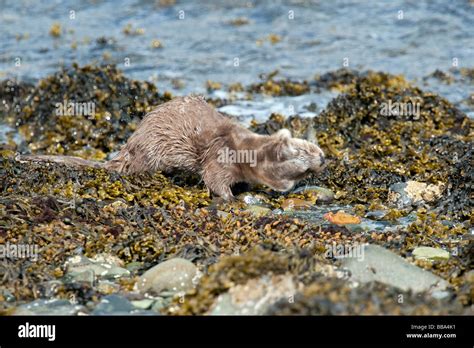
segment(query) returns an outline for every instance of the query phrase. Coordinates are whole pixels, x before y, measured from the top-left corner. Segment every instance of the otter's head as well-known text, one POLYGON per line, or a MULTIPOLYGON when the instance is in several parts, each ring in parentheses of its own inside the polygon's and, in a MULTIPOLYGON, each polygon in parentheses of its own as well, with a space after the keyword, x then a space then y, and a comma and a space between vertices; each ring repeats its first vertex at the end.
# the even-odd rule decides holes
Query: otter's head
POLYGON ((257 175, 259 183, 264 184, 277 191, 284 192, 292 189, 298 181, 303 179, 312 173, 320 173, 324 167, 325 159, 323 151, 315 144, 306 140, 291 137, 290 131, 286 129, 282 129, 269 137, 269 141, 262 149, 259 159, 263 161, 262 165, 257 165, 257 175))

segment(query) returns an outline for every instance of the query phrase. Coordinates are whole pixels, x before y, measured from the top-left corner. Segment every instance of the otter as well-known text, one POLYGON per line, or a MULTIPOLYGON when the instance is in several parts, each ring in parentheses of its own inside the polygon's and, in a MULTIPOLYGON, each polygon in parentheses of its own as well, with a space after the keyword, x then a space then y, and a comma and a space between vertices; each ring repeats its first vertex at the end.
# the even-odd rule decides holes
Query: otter
POLYGON ((263 184, 276 191, 283 192, 291 190, 297 182, 313 172, 318 173, 323 169, 325 160, 324 152, 315 144, 306 140, 293 138, 289 130, 283 129, 271 135, 259 135, 238 124, 222 114, 206 102, 204 98, 199 96, 188 96, 176 98, 160 105, 146 115, 114 159, 104 162, 93 161, 71 156, 37 155, 21 155, 18 160, 41 161, 50 161, 79 166, 90 166, 128 174, 159 171, 166 173, 181 170, 200 174, 209 191, 227 201, 234 199, 231 188, 236 183, 263 184))

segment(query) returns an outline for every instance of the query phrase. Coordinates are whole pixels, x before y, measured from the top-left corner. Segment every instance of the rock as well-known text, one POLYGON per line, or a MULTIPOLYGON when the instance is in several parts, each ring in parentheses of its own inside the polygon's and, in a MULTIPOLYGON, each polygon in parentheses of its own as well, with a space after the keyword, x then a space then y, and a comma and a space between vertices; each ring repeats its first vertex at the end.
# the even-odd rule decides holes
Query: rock
POLYGON ((331 190, 323 187, 317 186, 303 186, 294 190, 293 193, 315 193, 317 196, 317 202, 328 203, 332 202, 333 201, 335 197, 335 193, 331 190))
POLYGON ((90 259, 93 263, 106 264, 119 267, 124 267, 124 263, 121 259, 114 255, 103 253, 101 253, 94 256, 94 257, 90 259))
POLYGON ((123 264, 120 259, 116 258, 115 256, 103 254, 99 254, 95 258, 91 259, 80 255, 69 258, 66 262, 66 276, 70 282, 85 282, 93 284, 96 278, 103 279, 111 279, 111 280, 131 275, 128 270, 121 267, 123 264))
POLYGON ((42 297, 45 298, 53 298, 57 295, 58 289, 60 289, 64 284, 64 279, 58 280, 60 279, 54 279, 52 280, 46 281, 41 283, 41 286, 43 290, 42 297))
POLYGON ((441 300, 445 299, 453 295, 454 294, 450 291, 444 290, 437 290, 432 292, 431 296, 436 299, 441 300))
POLYGON ((93 270, 84 270, 86 271, 79 272, 79 271, 75 272, 73 271, 67 274, 66 277, 66 283, 70 282, 71 283, 86 283, 90 285, 91 286, 93 286, 95 281, 95 271, 93 270))
POLYGON ((237 196, 237 198, 241 201, 242 201, 248 205, 260 205, 264 203, 265 203, 266 200, 268 200, 264 195, 260 194, 252 194, 244 193, 237 196))
POLYGON ((376 210, 368 212, 365 215, 366 218, 373 220, 377 220, 377 221, 381 220, 385 217, 388 212, 389 211, 383 210, 376 210))
POLYGON ((433 202, 440 198, 444 190, 445 185, 443 184, 434 185, 415 181, 407 181, 393 184, 389 187, 388 198, 388 203, 402 207, 406 207, 412 205, 416 205, 433 202))
POLYGON ((424 247, 418 247, 413 250, 412 255, 416 258, 414 259, 435 260, 445 260, 449 259, 450 255, 448 251, 445 250, 440 248, 424 247))
POLYGON ((169 305, 171 301, 168 298, 168 300, 161 297, 157 297, 159 298, 156 298, 151 308, 151 310, 155 312, 160 313, 162 309, 169 305))
POLYGON ((350 271, 351 276, 350 279, 354 281, 364 283, 376 281, 399 288, 405 291, 421 292, 431 290, 445 290, 448 284, 445 280, 408 262, 403 258, 384 248, 376 245, 366 245, 362 257, 354 258, 346 258, 342 259, 342 267, 350 271))
POLYGON ((0 296, 4 298, 2 299, 7 302, 14 302, 16 301, 16 297, 12 294, 12 292, 7 289, 1 289, 0 292, 0 296))
POLYGON ((313 204, 311 202, 296 198, 291 198, 284 200, 282 204, 281 203, 281 207, 284 211, 293 210, 306 209, 310 208, 313 204))
POLYGON ((296 284, 292 275, 287 274, 285 275, 266 275, 257 279, 252 279, 241 285, 236 285, 232 287, 225 293, 218 296, 208 313, 211 315, 263 315, 269 307, 277 301, 283 298, 289 299, 293 297, 297 291, 301 290, 302 284, 296 284))
POLYGON ((139 262, 135 261, 126 264, 125 267, 128 271, 133 272, 138 270, 142 268, 143 266, 143 262, 139 262))
POLYGON ((465 274, 465 278, 467 282, 474 285, 474 270, 472 270, 470 271, 465 274))
POLYGON ((291 210, 281 211, 281 214, 295 218, 301 219, 307 221, 318 224, 328 224, 327 220, 324 218, 324 214, 328 213, 328 209, 338 209, 344 208, 346 207, 337 205, 335 206, 325 206, 315 205, 310 208, 312 209, 304 210, 291 210))
POLYGON ((200 273, 195 265, 191 262, 185 259, 179 258, 174 258, 163 262, 153 267, 144 273, 139 279, 136 284, 136 289, 142 293, 147 293, 147 292, 159 294, 164 291, 168 291, 176 293, 180 292, 184 292, 193 288, 200 276, 200 273))
POLYGON ((392 225, 391 223, 384 221, 375 221, 368 219, 361 219, 361 222, 358 224, 348 224, 344 225, 348 230, 354 233, 359 232, 385 232, 391 229, 395 230, 398 228, 397 225, 392 225))
POLYGON ((148 309, 154 304, 155 300, 151 299, 145 299, 141 300, 131 301, 131 304, 136 308, 145 310, 148 309))
POLYGON ((101 299, 100 303, 94 309, 91 314, 94 315, 120 315, 129 314, 135 310, 135 307, 125 298, 121 296, 117 295, 108 295, 101 299))
POLYGON ((76 305, 67 300, 61 299, 55 299, 47 300, 43 299, 39 299, 34 301, 20 306, 15 309, 13 315, 76 315, 80 312, 86 312, 85 307, 76 304, 76 305))
POLYGON ((247 211, 248 211, 257 216, 263 216, 269 214, 271 211, 271 209, 264 207, 256 205, 250 205, 244 210, 247 211))
POLYGON ((123 277, 126 277, 130 275, 130 272, 126 269, 119 267, 113 267, 109 269, 108 268, 107 272, 101 274, 101 277, 103 277, 107 279, 115 279, 123 277))
POLYGON ((103 294, 107 295, 118 292, 120 290, 120 286, 119 285, 107 280, 99 280, 97 287, 96 286, 97 291, 103 294))

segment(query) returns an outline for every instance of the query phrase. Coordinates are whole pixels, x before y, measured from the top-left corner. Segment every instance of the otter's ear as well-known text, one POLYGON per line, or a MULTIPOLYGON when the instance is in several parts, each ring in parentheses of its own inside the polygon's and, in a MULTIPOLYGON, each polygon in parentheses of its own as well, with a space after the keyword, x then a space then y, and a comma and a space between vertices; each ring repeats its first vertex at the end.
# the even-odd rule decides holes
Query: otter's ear
POLYGON ((291 140, 292 138, 285 135, 280 137, 279 136, 277 143, 275 147, 275 151, 276 157, 278 161, 284 161, 295 158, 298 154, 298 150, 294 147, 291 140))
POLYGON ((273 136, 282 139, 290 139, 291 137, 291 132, 287 129, 282 129, 272 135, 273 136))

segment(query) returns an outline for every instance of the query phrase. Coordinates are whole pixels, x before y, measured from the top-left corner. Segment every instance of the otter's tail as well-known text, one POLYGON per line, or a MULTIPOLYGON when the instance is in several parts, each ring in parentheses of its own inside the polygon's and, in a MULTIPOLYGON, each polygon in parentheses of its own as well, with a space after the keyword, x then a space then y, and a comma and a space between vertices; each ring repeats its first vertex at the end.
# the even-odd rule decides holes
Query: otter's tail
POLYGON ((128 151, 122 149, 115 157, 108 161, 103 164, 103 167, 108 170, 115 171, 121 173, 130 174, 134 172, 136 172, 130 166, 130 157, 128 151))
POLYGON ((24 161, 41 162, 51 162, 60 163, 77 167, 82 167, 87 166, 85 167, 104 168, 104 162, 86 160, 79 157, 72 156, 54 155, 18 155, 15 159, 20 162, 24 161))

